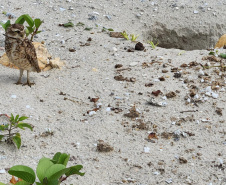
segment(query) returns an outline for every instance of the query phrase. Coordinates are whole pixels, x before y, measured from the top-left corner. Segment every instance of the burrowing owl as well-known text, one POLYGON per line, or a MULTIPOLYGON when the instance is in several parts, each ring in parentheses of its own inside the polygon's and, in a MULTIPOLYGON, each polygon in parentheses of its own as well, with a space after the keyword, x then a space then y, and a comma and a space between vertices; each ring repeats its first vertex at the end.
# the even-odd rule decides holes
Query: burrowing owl
POLYGON ((6 30, 5 39, 5 50, 10 62, 12 63, 20 69, 20 76, 16 84, 21 84, 21 80, 23 73, 24 70, 27 70, 27 83, 23 85, 28 85, 30 86, 34 84, 30 82, 29 77, 29 73, 30 71, 41 72, 41 70, 39 67, 36 52, 34 46, 30 40, 29 40, 25 37, 25 33, 24 26, 20 24, 13 24, 6 30))

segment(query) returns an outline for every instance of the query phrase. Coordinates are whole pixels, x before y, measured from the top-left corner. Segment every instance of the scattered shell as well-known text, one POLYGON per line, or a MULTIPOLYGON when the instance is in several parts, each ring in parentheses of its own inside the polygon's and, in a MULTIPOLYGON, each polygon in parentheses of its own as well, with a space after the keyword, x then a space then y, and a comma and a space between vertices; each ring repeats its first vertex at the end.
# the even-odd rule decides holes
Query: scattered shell
POLYGON ((148 147, 144 147, 144 153, 150 153, 150 148, 148 147))
POLYGON ((168 104, 165 102, 156 102, 156 100, 152 97, 150 101, 146 102, 149 104, 154 106, 163 107, 164 107, 168 104))

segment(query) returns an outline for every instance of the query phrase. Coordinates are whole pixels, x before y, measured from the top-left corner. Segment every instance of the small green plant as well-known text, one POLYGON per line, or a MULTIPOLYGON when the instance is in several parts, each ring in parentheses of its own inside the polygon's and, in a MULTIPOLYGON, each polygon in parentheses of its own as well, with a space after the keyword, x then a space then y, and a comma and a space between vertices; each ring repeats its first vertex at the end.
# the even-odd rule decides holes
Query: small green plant
POLYGON ((131 37, 131 41, 133 42, 137 40, 135 39, 137 39, 139 35, 132 34, 130 35, 131 37))
POLYGON ((19 128, 23 130, 26 128, 28 128, 31 130, 33 130, 33 128, 30 124, 21 122, 29 117, 24 116, 20 117, 18 116, 20 115, 16 115, 15 118, 12 113, 10 118, 7 114, 0 114, 1 120, 4 119, 5 123, 0 123, 0 131, 3 131, 1 132, 0 133, 0 141, 4 139, 5 137, 5 141, 8 143, 14 143, 17 147, 19 149, 21 145, 21 136, 19 132, 17 131, 14 130, 18 128, 19 128), (6 132, 4 131, 9 132, 6 134, 1 134, 2 132, 6 132))
MULTIPOLYGON (((81 165, 72 166, 68 168, 66 168, 66 167, 69 160, 70 156, 69 154, 57 152, 52 159, 44 157, 40 159, 36 169, 36 174, 35 173, 33 169, 27 166, 21 165, 12 166, 8 172, 11 175, 18 177, 21 181, 17 182, 16 185, 31 185, 35 183, 37 185, 59 185, 69 177, 69 176, 77 174, 77 175, 84 176, 85 173, 80 172, 80 170, 84 167, 81 165), (38 176, 39 182, 35 182, 36 180, 36 175, 38 176)), ((5 185, 7 184, 0 183, 0 185, 5 185)))
MULTIPOLYGON (((42 31, 38 31, 39 28, 44 21, 42 21, 39 19, 34 19, 34 20, 27 14, 23 14, 25 15, 21 15, 15 22, 15 24, 24 24, 25 20, 27 22, 28 26, 26 26, 27 29, 25 30, 27 38, 31 33, 31 38, 30 40, 32 41, 34 36, 42 31)), ((6 31, 7 29, 11 24, 9 19, 5 24, 1 22, 0 23, 1 27, 2 26, 6 31)))
POLYGON ((147 42, 151 45, 152 49, 155 49, 158 45, 159 44, 158 41, 155 45, 153 41, 149 41, 147 42))
POLYGON ((127 31, 123 31, 122 33, 121 31, 121 35, 127 40, 129 40, 129 37, 127 33, 125 32, 127 31))
POLYGON ((111 28, 109 28, 103 27, 102 30, 102 32, 113 31, 115 30, 111 28))
POLYGON ((59 26, 68 27, 74 27, 74 24, 70 21, 68 22, 63 24, 59 24, 59 26))

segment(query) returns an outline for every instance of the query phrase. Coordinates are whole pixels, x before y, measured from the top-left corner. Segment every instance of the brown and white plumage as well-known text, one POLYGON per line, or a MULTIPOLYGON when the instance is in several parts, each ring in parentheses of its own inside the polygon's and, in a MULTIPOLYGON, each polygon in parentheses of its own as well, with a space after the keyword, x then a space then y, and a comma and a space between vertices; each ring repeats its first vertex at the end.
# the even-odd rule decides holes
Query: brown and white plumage
POLYGON ((27 70, 27 85, 31 86, 34 83, 30 83, 29 77, 29 73, 30 71, 37 72, 41 72, 41 70, 39 67, 36 52, 34 46, 31 41, 26 38, 25 35, 24 26, 19 24, 13 24, 6 30, 5 39, 5 50, 10 62, 12 63, 20 69, 20 76, 18 82, 15 84, 21 84, 21 80, 23 73, 24 70, 27 70))

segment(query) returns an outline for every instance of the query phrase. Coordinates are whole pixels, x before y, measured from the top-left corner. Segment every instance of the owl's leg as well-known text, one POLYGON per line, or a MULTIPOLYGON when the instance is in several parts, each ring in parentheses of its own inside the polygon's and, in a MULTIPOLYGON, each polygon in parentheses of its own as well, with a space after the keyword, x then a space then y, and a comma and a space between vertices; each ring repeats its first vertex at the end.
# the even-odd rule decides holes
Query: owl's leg
POLYGON ((16 85, 22 84, 21 81, 22 75, 23 77, 23 71, 25 70, 21 69, 20 70, 20 75, 18 81, 17 80, 16 85))
POLYGON ((29 79, 29 71, 27 69, 27 83, 23 84, 26 85, 27 85, 31 87, 31 85, 34 85, 34 83, 31 83, 29 79))

